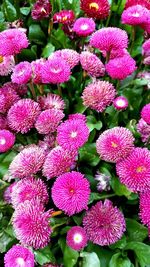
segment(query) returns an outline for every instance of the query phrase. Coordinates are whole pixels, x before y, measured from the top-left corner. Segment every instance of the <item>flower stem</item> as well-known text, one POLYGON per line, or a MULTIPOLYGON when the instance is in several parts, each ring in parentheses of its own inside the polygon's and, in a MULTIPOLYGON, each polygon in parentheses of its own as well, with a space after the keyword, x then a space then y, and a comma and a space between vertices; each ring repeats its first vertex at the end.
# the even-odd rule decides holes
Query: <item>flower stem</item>
POLYGON ((58 93, 61 97, 62 95, 62 90, 60 84, 57 84, 58 93))
POLYGON ((32 82, 31 81, 29 85, 30 89, 30 90, 32 94, 34 100, 36 100, 36 94, 34 86, 32 82))
POLYGON ((131 40, 130 54, 132 54, 133 49, 134 45, 135 37, 136 33, 136 29, 133 25, 132 29, 130 41, 131 40))
POLYGON ((113 8, 114 0, 112 0, 110 13, 108 18, 106 22, 106 26, 104 27, 108 27, 112 13, 113 8))

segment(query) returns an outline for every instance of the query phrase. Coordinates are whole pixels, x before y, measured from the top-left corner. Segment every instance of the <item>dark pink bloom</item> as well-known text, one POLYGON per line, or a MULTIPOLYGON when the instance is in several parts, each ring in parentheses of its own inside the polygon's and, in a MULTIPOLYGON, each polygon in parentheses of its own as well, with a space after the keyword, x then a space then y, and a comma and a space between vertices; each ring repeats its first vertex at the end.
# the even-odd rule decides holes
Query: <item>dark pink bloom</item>
POLYGON ((150 188, 148 189, 144 192, 140 193, 140 217, 142 221, 142 223, 150 226, 150 188))
POLYGON ((125 110, 128 106, 128 102, 127 98, 123 96, 118 96, 120 97, 115 98, 113 102, 113 106, 114 104, 115 109, 120 110, 125 110))
POLYGON ((54 58, 55 56, 60 58, 60 57, 67 62, 70 67, 71 68, 75 67, 79 62, 79 52, 78 54, 75 50, 71 49, 61 49, 63 50, 58 50, 53 53, 54 58))
POLYGON ((84 37, 88 36, 95 31, 95 27, 96 27, 94 20, 90 18, 91 19, 82 17, 80 18, 78 18, 75 22, 73 26, 73 30, 78 36, 82 36, 84 37))
POLYGON ((25 84, 29 82, 31 78, 32 73, 31 64, 29 62, 25 61, 23 62, 22 62, 18 64, 14 67, 13 72, 11 76, 12 82, 14 83, 21 84, 25 84))
POLYGON ((148 124, 141 118, 138 123, 137 126, 137 130, 140 134, 142 139, 142 142, 147 143, 149 143, 150 139, 150 125, 148 124))
POLYGON ((75 18, 75 14, 74 14, 73 10, 62 10, 59 12, 55 13, 53 17, 53 21, 58 23, 67 24, 73 22, 75 18))
POLYGON ((148 23, 150 20, 150 12, 146 7, 139 5, 135 5, 133 6, 132 6, 123 11, 121 18, 122 23, 125 24, 132 25, 136 26, 134 25, 138 25, 140 26, 142 24, 148 23))
POLYGON ((32 74, 32 79, 33 83, 37 84, 41 84, 42 82, 42 75, 41 70, 42 72, 42 67, 46 61, 45 59, 41 58, 42 59, 38 59, 36 60, 31 62, 32 74))
POLYGON ((81 173, 72 171, 74 172, 72 172, 67 173, 63 174, 56 179, 52 188, 52 198, 56 206, 70 216, 74 214, 78 213, 83 210, 89 208, 87 207, 90 194, 90 185, 88 181, 81 173))
POLYGON ((142 108, 141 115, 142 119, 148 124, 150 124, 150 103, 148 104, 147 104, 142 108))
POLYGON ((65 103, 63 99, 58 95, 50 93, 48 93, 47 96, 40 96, 38 99, 38 103, 39 103, 42 110, 51 109, 61 110, 63 111, 65 107, 65 103))
POLYGON ((11 132, 7 130, 0 130, 0 153, 3 153, 11 149, 13 146, 15 142, 15 135, 11 132))
POLYGON ((4 55, 4 57, 0 56, 0 76, 6 76, 10 73, 11 73, 13 68, 15 64, 15 61, 13 56, 9 56, 5 57, 4 55))
POLYGON ((6 117, 0 114, 0 130, 7 129, 8 128, 7 121, 6 117))
POLYGON ((73 249, 78 251, 79 250, 83 249, 87 244, 87 236, 85 231, 84 228, 83 228, 79 226, 75 226, 73 227, 67 232, 67 236, 66 241, 67 239, 67 245, 73 249))
POLYGON ((81 0, 80 3, 81 10, 82 10, 86 13, 88 17, 90 17, 98 19, 104 19, 108 17, 110 10, 110 5, 108 0, 81 0))
POLYGON ((83 69, 87 71, 87 73, 93 77, 97 77, 104 76, 105 72, 105 67, 101 60, 94 54, 87 51, 83 51, 80 55, 80 62, 82 66, 83 69))
POLYGON ((150 10, 150 4, 149 0, 127 0, 125 5, 125 9, 126 9, 131 6, 140 5, 145 7, 150 10))
POLYGON ((37 0, 34 4, 33 6, 31 15, 34 20, 40 20, 44 18, 48 18, 52 10, 52 6, 49 0, 37 0))
POLYGON ((20 98, 16 92, 15 90, 8 86, 4 84, 3 87, 0 88, 0 113, 6 113, 11 106, 20 99, 20 98))
POLYGON ((9 204, 13 203, 12 202, 12 192, 14 187, 17 182, 14 182, 6 188, 4 192, 3 197, 6 203, 7 202, 9 204))
POLYGON ((86 121, 86 116, 84 114, 78 113, 74 113, 76 114, 69 114, 69 119, 68 117, 69 120, 76 119, 80 119, 84 121, 86 124, 87 119, 86 121))
POLYGON ((149 57, 150 55, 150 39, 149 39, 145 41, 142 46, 142 53, 145 57, 149 57))
POLYGON ((118 241, 122 236, 126 229, 125 221, 124 217, 122 213, 117 207, 113 207, 113 203, 109 200, 105 200, 103 204, 102 201, 97 202, 88 212, 87 210, 85 217, 83 218, 83 222, 84 228, 87 234, 88 239, 94 243, 100 245, 100 246, 109 245, 114 243, 118 241))
POLYGON ((20 96, 24 96, 27 92, 27 88, 28 90, 27 85, 19 85, 15 83, 9 82, 6 83, 2 86, 6 89, 4 90, 8 90, 8 88, 14 90, 12 91, 16 91, 16 93, 20 96))

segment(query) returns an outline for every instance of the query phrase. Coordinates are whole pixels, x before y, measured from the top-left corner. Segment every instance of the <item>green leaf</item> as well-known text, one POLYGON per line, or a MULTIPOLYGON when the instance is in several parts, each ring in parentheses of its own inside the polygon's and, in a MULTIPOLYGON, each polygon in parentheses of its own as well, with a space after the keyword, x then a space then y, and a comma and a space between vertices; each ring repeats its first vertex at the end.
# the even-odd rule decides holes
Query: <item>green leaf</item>
POLYGON ((126 219, 126 223, 127 231, 129 238, 130 241, 137 241, 142 242, 146 237, 147 239, 148 234, 148 231, 146 227, 136 221, 132 219, 126 219))
POLYGON ((80 1, 74 0, 62 0, 61 3, 62 1, 62 5, 63 9, 71 10, 75 10, 74 11, 76 14, 77 16, 80 12, 80 1))
POLYGON ((83 263, 82 261, 81 267, 88 267, 90 266, 95 267, 99 267, 101 266, 100 261, 96 253, 94 252, 90 253, 86 252, 81 252, 80 254, 81 255, 79 256, 83 258, 83 263))
POLYGON ((90 115, 88 116, 87 117, 87 125, 90 131, 90 133, 93 129, 100 130, 102 127, 102 122, 101 121, 97 121, 95 117, 91 115, 90 115))
POLYGON ((79 255, 80 254, 76 251, 72 249, 66 245, 65 247, 64 254, 64 259, 63 257, 64 265, 66 267, 71 267, 75 266, 75 265, 77 262, 79 255))
MULTIPOLYGON (((100 260, 101 266, 104 267, 108 267, 109 263, 111 258, 114 253, 115 252, 111 252, 113 251, 107 249, 103 249, 103 248, 97 245, 95 245, 90 242, 89 241, 87 248, 86 246, 86 251, 89 252, 95 252, 100 260)), ((93 266, 88 266, 91 267, 93 266)))
POLYGON ((42 45, 44 44, 46 38, 44 33, 41 28, 39 24, 31 24, 29 27, 29 40, 32 41, 37 44, 42 45))
POLYGON ((114 254, 111 259, 109 265, 109 267, 130 267, 132 266, 131 262, 127 257, 123 258, 122 259, 121 253, 116 253, 118 254, 114 254))
POLYGON ((100 161, 100 159, 98 155, 97 154, 96 149, 96 145, 95 143, 89 144, 88 143, 84 145, 79 151, 79 158, 80 162, 85 162, 89 164, 91 166, 97 166, 100 161))
POLYGON ((142 267, 147 267, 147 264, 150 264, 150 246, 147 245, 143 243, 139 242, 130 242, 126 245, 125 250, 132 250, 134 251, 141 266, 142 267))
POLYGON ((21 7, 20 10, 21 14, 25 15, 25 16, 29 15, 30 11, 31 11, 31 7, 21 7))
POLYGON ((34 251, 35 259, 36 260, 38 264, 42 265, 47 263, 50 262, 54 262, 55 260, 55 258, 52 252, 51 251, 50 247, 48 246, 45 247, 45 248, 37 250, 38 251, 34 251))
POLYGON ((131 193, 132 192, 128 190, 125 185, 121 184, 118 178, 116 177, 112 177, 111 182, 112 189, 113 189, 116 194, 116 195, 120 196, 124 196, 128 197, 131 193))
POLYGON ((48 43, 44 48, 42 54, 43 57, 46 58, 50 56, 55 50, 55 47, 50 43, 48 43))
POLYGON ((4 0, 3 3, 3 8, 5 16, 8 21, 12 22, 17 19, 17 12, 15 8, 12 4, 12 3, 7 0, 4 0))
POLYGON ((126 237, 124 234, 121 239, 114 244, 110 245, 109 247, 114 250, 115 249, 117 248, 122 249, 125 247, 127 242, 126 241, 126 237))

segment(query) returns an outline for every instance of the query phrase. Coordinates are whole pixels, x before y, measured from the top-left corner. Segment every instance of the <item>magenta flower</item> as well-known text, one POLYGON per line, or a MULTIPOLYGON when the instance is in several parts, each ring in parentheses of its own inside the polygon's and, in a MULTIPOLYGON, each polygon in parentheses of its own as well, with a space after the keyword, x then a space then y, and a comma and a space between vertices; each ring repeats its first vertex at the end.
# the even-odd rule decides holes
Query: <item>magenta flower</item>
POLYGON ((9 167, 10 174, 13 176, 11 177, 22 178, 28 177, 36 173, 41 170, 43 164, 45 159, 45 155, 44 151, 40 148, 37 146, 36 145, 29 147, 25 148, 17 155, 15 157, 11 163, 9 167))
POLYGON ((54 202, 55 206, 62 210, 71 217, 74 214, 78 213, 83 210, 89 208, 87 207, 90 194, 90 185, 88 181, 81 173, 72 171, 72 172, 67 173, 63 174, 56 179, 52 188, 52 198, 54 202))
POLYGON ((49 220, 51 216, 50 211, 44 212, 44 210, 43 206, 40 202, 39 200, 26 200, 25 202, 20 204, 15 211, 13 215, 13 225, 15 233, 17 238, 21 243, 21 244, 26 246, 30 246, 36 249, 42 248, 46 246, 49 243, 50 239, 50 235, 52 231, 49 225, 49 220))
POLYGON ((14 245, 11 249, 10 248, 6 254, 5 253, 4 260, 4 267, 34 267, 34 255, 32 251, 31 250, 20 245, 14 245))
POLYGON ((145 41, 142 46, 142 53, 145 57, 149 57, 150 55, 150 39, 149 39, 145 41))
POLYGON ((5 116, 0 114, 0 130, 7 129, 8 128, 7 121, 7 120, 5 116))
POLYGON ((93 77, 97 77, 104 76, 105 72, 105 67, 100 59, 94 54, 87 51, 85 51, 80 54, 80 62, 83 69, 87 71, 87 73, 93 77))
POLYGON ((94 20, 90 18, 89 20, 89 18, 81 17, 82 18, 78 18, 75 22, 73 26, 73 30, 78 36, 82 36, 84 37, 88 36, 95 31, 95 27, 96 27, 94 20))
POLYGON ((114 105, 115 109, 120 110, 125 110, 128 106, 128 102, 127 98, 123 96, 118 96, 120 97, 115 98, 113 102, 113 107, 114 105))
POLYGON ((110 5, 108 0, 81 0, 80 3, 81 10, 82 10, 86 13, 88 17, 90 17, 98 19, 104 19, 108 17, 110 10, 110 5))
POLYGON ((63 111, 65 107, 65 103, 63 99, 58 95, 50 93, 48 93, 47 96, 40 96, 38 99, 38 103, 39 103, 42 110, 51 109, 61 110, 63 111))
POLYGON ((90 84, 86 87, 85 88, 82 94, 83 103, 85 106, 95 110, 98 112, 103 112, 106 108, 106 107, 110 105, 113 101, 116 95, 116 91, 113 85, 113 84, 110 83, 106 81, 102 81, 98 80, 90 84))
POLYGON ((142 223, 150 226, 150 188, 147 188, 146 191, 141 193, 140 196, 140 217, 142 221, 142 223))
POLYGON ((80 119, 73 119, 71 120, 67 120, 63 123, 60 124, 57 129, 57 137, 56 139, 59 145, 68 150, 77 150, 87 142, 89 135, 89 130, 84 121, 80 119))
POLYGON ((30 99, 22 99, 17 102, 9 109, 7 117, 9 126, 11 129, 17 132, 26 133, 33 127, 35 122, 37 118, 40 113, 40 109, 39 104, 34 101, 30 99))
POLYGON ((57 23, 68 24, 74 21, 75 17, 75 15, 73 11, 74 10, 61 10, 61 11, 54 14, 53 19, 54 23, 57 22, 57 23))
POLYGON ((100 158, 106 161, 111 162, 117 162, 127 157, 133 149, 134 147, 133 141, 134 143, 134 138, 131 132, 127 129, 123 127, 114 127, 114 128, 106 130, 101 134, 96 142, 96 146, 97 152, 100 156, 100 158))
POLYGON ((16 91, 16 93, 20 96, 24 96, 27 92, 27 88, 28 90, 27 85, 19 85, 15 83, 9 82, 6 83, 2 86, 6 89, 3 90, 8 90, 8 88, 14 90, 12 91, 16 91))
POLYGON ((42 58, 41 59, 37 59, 37 60, 31 62, 32 74, 32 79, 33 83, 37 84, 41 84, 42 82, 42 66, 45 64, 46 60, 42 58))
POLYGON ((77 153, 74 151, 65 150, 65 149, 59 146, 58 146, 54 148, 53 148, 47 156, 43 166, 43 175, 49 179, 60 175, 70 170, 70 168, 75 161, 75 157, 77 156, 77 153))
POLYGON ((122 236, 126 229, 124 217, 122 213, 117 207, 113 207, 113 205, 111 201, 107 200, 105 200, 103 204, 102 201, 97 202, 95 206, 91 206, 93 207, 88 211, 86 213, 85 217, 83 218, 83 222, 84 228, 87 234, 88 239, 94 243, 95 244, 97 244, 101 246, 108 245, 112 244, 118 241, 122 236))
POLYGON ((64 113, 60 110, 56 109, 52 108, 54 109, 48 109, 44 111, 41 112, 36 121, 35 126, 35 127, 40 134, 48 134, 56 131, 58 126, 63 118, 64 117, 64 113))
POLYGON ((12 193, 13 189, 17 182, 14 182, 6 188, 3 195, 4 201, 9 204, 13 203, 12 202, 12 193))
POLYGON ((140 5, 145 7, 150 10, 150 4, 149 0, 127 0, 125 5, 125 9, 126 9, 131 6, 140 5))
POLYGON ((136 5, 132 6, 123 11, 121 18, 122 23, 125 24, 132 25, 136 26, 134 25, 138 25, 140 26, 142 24, 149 22, 150 18, 150 14, 149 10, 145 7, 140 5, 136 5))
POLYGON ((142 139, 142 142, 146 143, 150 141, 150 125, 148 124, 141 118, 138 123, 137 126, 137 130, 140 134, 142 139))
MULTIPOLYGON (((78 65, 79 61, 79 52, 78 54, 75 50, 71 49, 61 49, 63 50, 58 50, 53 53, 54 58, 55 56, 60 58, 60 57, 67 62, 67 63, 70 67, 71 68, 76 67, 74 66, 78 65)), ((51 57, 52 56, 48 57, 51 58, 51 57)))
POLYGON ((149 150, 145 148, 141 148, 137 147, 138 148, 133 149, 131 153, 128 157, 117 163, 116 167, 117 173, 119 177, 121 182, 127 186, 131 191, 136 192, 145 190, 149 185, 150 183, 150 152, 149 150))
POLYGON ((3 87, 0 88, 0 113, 6 113, 11 106, 20 99, 20 98, 16 92, 15 90, 8 86, 4 84, 3 87))
POLYGON ((32 73, 31 64, 29 62, 25 61, 23 62, 22 62, 18 64, 14 67, 13 72, 11 76, 12 82, 14 83, 21 84, 25 84, 29 82, 31 78, 32 73))
POLYGON ((86 233, 84 229, 85 228, 83 228, 79 226, 75 226, 73 227, 67 232, 67 236, 66 241, 67 239, 67 245, 73 249, 78 251, 79 250, 83 249, 87 244, 87 238, 86 233))
POLYGON ((15 135, 11 132, 7 130, 0 130, 0 153, 3 153, 11 149, 13 146, 15 142, 15 135))
POLYGON ((86 121, 86 116, 84 114, 78 113, 74 113, 76 114, 69 114, 68 120, 69 118, 69 120, 78 119, 83 120, 86 124, 87 119, 86 121))
POLYGON ((15 64, 15 61, 13 56, 9 56, 5 57, 4 55, 4 57, 0 56, 0 76, 6 76, 11 73, 13 68, 15 64))
POLYGON ((6 30, 1 32, 0 35, 0 41, 1 39, 0 46, 0 55, 3 56, 8 56, 20 53, 22 49, 27 48, 29 43, 26 34, 22 31, 24 30, 16 29, 8 29, 6 30))
POLYGON ((150 103, 146 105, 142 108, 141 115, 142 119, 148 124, 150 124, 150 103))
POLYGON ((37 0, 34 4, 32 10, 31 15, 34 20, 40 20, 44 18, 48 18, 52 10, 52 6, 49 0, 37 0))

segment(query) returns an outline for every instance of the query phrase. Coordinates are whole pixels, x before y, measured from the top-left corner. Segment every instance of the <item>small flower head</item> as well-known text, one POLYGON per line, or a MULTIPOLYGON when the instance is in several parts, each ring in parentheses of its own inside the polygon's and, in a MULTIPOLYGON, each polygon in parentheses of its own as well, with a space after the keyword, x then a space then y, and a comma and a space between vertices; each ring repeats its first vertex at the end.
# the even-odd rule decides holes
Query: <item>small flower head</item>
POLYGON ((34 255, 32 251, 31 250, 20 245, 15 245, 5 254, 4 261, 4 267, 29 267, 34 267, 34 255))
POLYGON ((51 109, 61 110, 63 111, 65 107, 65 103, 63 99, 58 95, 50 93, 48 93, 47 96, 40 96, 38 99, 38 103, 39 103, 42 110, 51 109))
POLYGON ((3 130, 8 128, 7 120, 5 116, 0 114, 0 130, 3 130))
POLYGON ((27 85, 19 85, 15 83, 9 82, 6 83, 2 86, 6 89, 4 90, 8 90, 8 88, 14 90, 12 91, 16 91, 16 93, 20 96, 24 96, 27 92, 27 88, 28 90, 27 85))
POLYGON ((79 61, 79 52, 78 54, 75 50, 71 49, 63 49, 61 50, 57 50, 54 54, 53 56, 60 57, 67 62, 67 63, 70 67, 71 68, 76 67, 74 66, 78 65, 79 61))
POLYGON ((9 109, 7 117, 9 126, 11 129, 17 132, 26 133, 33 127, 36 120, 40 112, 40 109, 39 104, 34 101, 30 99, 22 99, 17 102, 9 109))
POLYGON ((74 21, 75 17, 75 15, 73 11, 74 10, 61 10, 61 11, 54 14, 53 19, 54 22, 65 24, 68 24, 74 21))
POLYGON ((150 139, 150 125, 145 122, 146 121, 141 118, 138 123, 137 126, 137 130, 140 134, 142 139, 142 142, 147 143, 149 143, 150 139))
POLYGON ((142 46, 142 54, 146 57, 150 56, 150 38, 144 42, 142 46))
POLYGON ((143 224, 149 225, 150 227, 150 188, 148 189, 144 192, 140 193, 140 216, 143 224))
POLYGON ((121 182, 127 186, 128 188, 134 192, 143 191, 150 186, 150 152, 149 150, 145 148, 141 148, 137 147, 132 150, 128 157, 117 163, 116 167, 117 173, 119 177, 121 182))
POLYGON ((33 6, 31 15, 34 20, 40 20, 44 18, 48 18, 52 10, 52 6, 49 0, 37 0, 33 6))
POLYGON ((142 108, 141 115, 142 119, 148 124, 150 124, 150 103, 146 105, 142 108))
POLYGON ((0 46, 0 55, 3 56, 8 56, 20 53, 22 49, 27 48, 29 43, 26 35, 23 30, 17 29, 8 29, 6 30, 1 32, 0 35, 0 41, 1 39, 0 46))
POLYGON ((98 80, 98 81, 92 83, 87 86, 84 90, 82 95, 83 103, 85 106, 95 110, 98 112, 103 112, 106 108, 106 107, 110 105, 114 99, 116 94, 116 91, 113 85, 110 83, 106 81, 102 81, 98 80))
POLYGON ((0 130, 0 153, 3 153, 11 149, 13 146, 15 142, 15 135, 11 132, 8 130, 0 130))
POLYGON ((97 77, 104 76, 105 72, 105 67, 100 59, 94 54, 87 51, 85 51, 80 54, 80 62, 83 69, 87 71, 87 73, 93 77, 97 77))
POLYGON ((32 79, 33 83, 37 84, 41 84, 42 82, 42 67, 44 64, 46 60, 42 58, 41 59, 37 59, 37 60, 31 62, 32 74, 32 79))
POLYGON ((97 151, 101 158, 102 159, 109 162, 117 162, 128 156, 133 149, 134 146, 133 141, 134 143, 134 138, 131 132, 127 129, 123 127, 114 127, 114 128, 106 130, 100 135, 96 143, 96 147, 97 151))
POLYGON ((11 73, 13 68, 15 64, 14 57, 12 56, 6 56, 8 57, 4 56, 5 57, 1 56, 0 57, 0 76, 6 76, 11 73))
POLYGON ((9 86, 8 86, 4 84, 3 87, 0 88, 0 113, 6 113, 11 106, 20 99, 20 98, 14 89, 9 86))
POLYGON ((86 116, 80 113, 76 113, 74 114, 69 114, 69 119, 68 117, 69 120, 76 119, 80 119, 84 121, 86 124, 87 119, 86 121, 86 116))
POLYGON ((110 10, 110 5, 108 0, 81 0, 80 3, 81 10, 82 10, 86 13, 88 17, 90 17, 98 19, 104 19, 108 17, 110 10))
POLYGON ((125 110, 128 106, 128 102, 127 98, 123 96, 118 96, 120 97, 115 98, 113 102, 113 107, 114 105, 115 109, 120 110, 125 110))
POLYGON ((90 194, 90 186, 88 181, 81 173, 72 171, 74 172, 72 172, 63 174, 56 179, 52 188, 52 198, 56 206, 70 216, 79 212, 85 209, 87 209, 88 202, 90 194))
POLYGON ((87 244, 87 238, 86 233, 84 229, 85 228, 83 228, 79 226, 75 226, 71 228, 67 233, 67 245, 73 249, 78 251, 84 248, 87 244))
POLYGON ((24 84, 28 83, 31 78, 32 73, 31 64, 29 62, 25 61, 23 62, 22 62, 16 65, 13 70, 13 74, 11 76, 12 82, 15 83, 20 84, 24 84))
POLYGON ((4 201, 9 204, 13 203, 12 202, 12 193, 13 189, 17 182, 14 182, 6 188, 3 195, 4 201))
POLYGON ((84 37, 88 36, 95 31, 95 27, 96 27, 94 20, 92 19, 81 17, 82 18, 78 18, 75 22, 73 26, 73 30, 78 36, 82 36, 84 37))
POLYGON ((150 13, 148 9, 140 5, 136 5, 132 6, 123 11, 121 19, 123 24, 133 25, 136 26, 134 25, 139 25, 149 22, 150 18, 150 13))
POLYGON ((111 201, 107 200, 105 200, 103 204, 102 201, 97 202, 91 209, 87 211, 85 217, 83 218, 83 222, 84 228, 87 234, 88 239, 94 243, 95 244, 97 244, 101 246, 108 245, 112 244, 118 241, 122 236, 126 229, 124 217, 122 213, 117 207, 113 207, 113 205, 111 201))
POLYGON ((97 172, 97 174, 95 176, 95 180, 98 181, 97 188, 98 191, 100 192, 104 190, 106 190, 104 191, 110 190, 110 176, 99 172, 97 172))
POLYGON ((127 9, 127 8, 132 6, 139 5, 143 6, 150 10, 150 4, 149 0, 127 0, 125 5, 125 9, 127 9))

